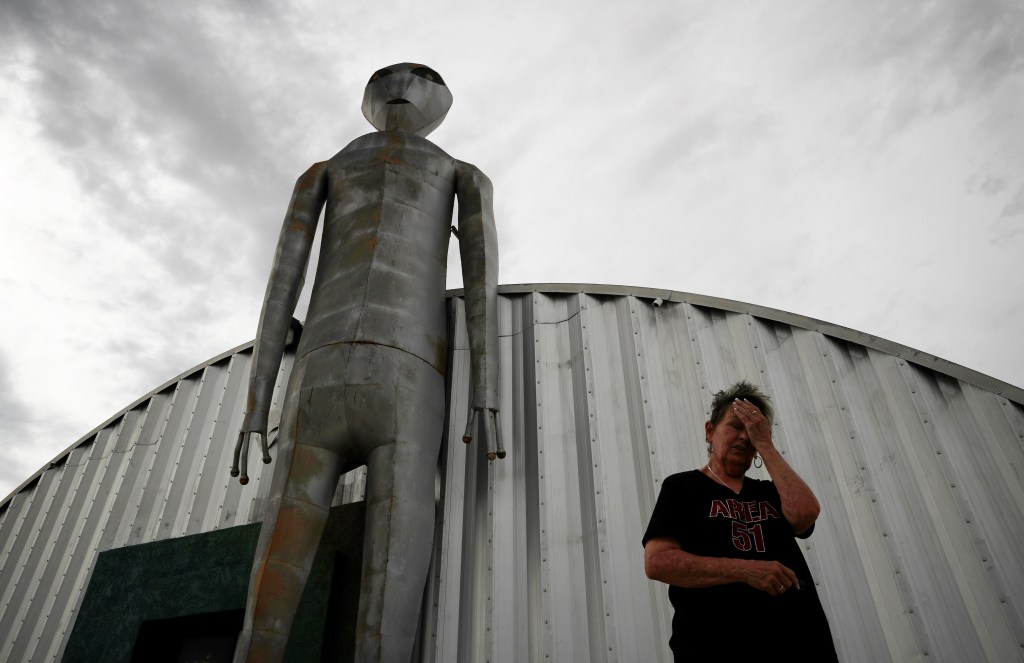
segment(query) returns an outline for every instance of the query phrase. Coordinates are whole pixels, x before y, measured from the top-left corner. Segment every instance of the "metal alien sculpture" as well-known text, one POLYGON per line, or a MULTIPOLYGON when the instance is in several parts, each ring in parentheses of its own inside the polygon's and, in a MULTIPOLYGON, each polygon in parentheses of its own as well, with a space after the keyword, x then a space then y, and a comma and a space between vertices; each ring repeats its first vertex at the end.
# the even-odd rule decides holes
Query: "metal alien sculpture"
POLYGON ((271 399, 321 211, 325 205, 322 245, 307 317, 286 391, 280 427, 278 459, 252 571, 243 630, 236 651, 235 661, 280 661, 341 474, 367 464, 366 522, 356 644, 357 661, 408 661, 412 654, 432 546, 435 474, 443 431, 447 337, 445 305, 445 274, 454 201, 458 199, 458 233, 464 280, 472 380, 470 416, 464 441, 469 441, 479 426, 486 441, 493 435, 498 448, 488 456, 505 456, 500 443, 497 401, 497 248, 490 181, 474 166, 454 159, 425 138, 445 117, 453 98, 440 76, 427 66, 405 63, 377 70, 366 86, 362 112, 378 131, 357 138, 328 161, 315 164, 298 179, 281 231, 256 338, 247 407, 231 472, 245 483, 247 447, 254 436, 261 441, 264 462, 268 462, 267 429, 271 399))

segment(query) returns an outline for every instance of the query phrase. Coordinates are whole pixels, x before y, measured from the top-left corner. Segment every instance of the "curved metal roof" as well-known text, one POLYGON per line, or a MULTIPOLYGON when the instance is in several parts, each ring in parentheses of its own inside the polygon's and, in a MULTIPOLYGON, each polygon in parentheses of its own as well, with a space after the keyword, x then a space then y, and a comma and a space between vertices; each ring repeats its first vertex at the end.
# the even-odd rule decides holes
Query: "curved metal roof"
MULTIPOLYGON (((965 382, 1004 397, 1020 405, 1024 405, 1024 389, 934 355, 873 335, 824 321, 781 310, 743 302, 705 295, 647 287, 597 284, 553 283, 500 285, 498 294, 557 293, 588 294, 598 296, 630 296, 653 301, 658 298, 664 301, 689 304, 745 314, 807 330, 868 347, 965 382)), ((0 509, 14 495, 37 478, 44 470, 57 464, 73 449, 131 409, 182 379, 230 356, 250 349, 255 341, 249 341, 217 355, 187 370, 154 389, 105 421, 57 455, 49 464, 32 475, 0 502, 0 509)), ((463 289, 453 289, 446 292, 448 298, 463 296, 463 289)))
MULTIPOLYGON (((424 660, 666 660, 670 612, 664 587, 643 577, 640 537, 663 477, 705 461, 700 434, 713 391, 743 377, 763 385, 776 403, 777 444, 817 492, 824 509, 815 534, 804 546, 843 660, 1016 660, 1024 650, 1024 482, 1024 399, 1019 388, 883 339, 801 316, 739 302, 656 289, 562 284, 524 285, 499 288, 502 422, 509 457, 491 465, 478 445, 461 444, 469 377, 462 301, 450 291, 450 431, 442 457, 442 486, 429 614, 424 616, 424 660)), ((226 474, 245 399, 252 344, 243 344, 191 369, 133 403, 71 446, 0 504, 0 634, 0 661, 58 660, 97 554, 103 550, 261 520, 272 465, 251 464, 252 482, 243 489, 226 474)), ((362 479, 357 471, 342 482, 336 501, 361 500, 362 479)), ((288 355, 279 377, 279 390, 291 370, 288 355)))
MULTIPOLYGON (((506 294, 535 292, 550 293, 586 293, 594 295, 631 296, 652 301, 659 298, 665 301, 689 304, 745 314, 811 331, 874 349, 987 390, 1024 405, 1024 389, 933 355, 874 335, 813 318, 781 310, 729 299, 679 291, 640 287, 592 284, 549 284, 520 284, 500 286, 499 293, 506 294)), ((462 289, 448 291, 448 296, 462 296, 462 289)))

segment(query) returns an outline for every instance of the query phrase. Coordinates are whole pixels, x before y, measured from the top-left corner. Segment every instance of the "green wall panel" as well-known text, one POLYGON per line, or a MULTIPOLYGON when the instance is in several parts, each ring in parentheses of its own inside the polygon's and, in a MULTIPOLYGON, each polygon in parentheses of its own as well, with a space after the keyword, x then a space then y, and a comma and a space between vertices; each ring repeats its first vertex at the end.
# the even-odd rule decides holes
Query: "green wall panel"
MULTIPOLYGON (((232 623, 240 623, 240 611, 244 611, 249 576, 260 527, 260 523, 106 551, 100 554, 64 655, 63 663, 131 663, 140 630, 145 634, 139 646, 177 663, 184 638, 208 636, 207 630, 234 631, 232 623)), ((286 661, 346 661, 352 658, 358 600, 365 504, 361 502, 332 509, 298 612, 286 656, 286 661)), ((150 652, 144 658, 153 660, 150 652)))

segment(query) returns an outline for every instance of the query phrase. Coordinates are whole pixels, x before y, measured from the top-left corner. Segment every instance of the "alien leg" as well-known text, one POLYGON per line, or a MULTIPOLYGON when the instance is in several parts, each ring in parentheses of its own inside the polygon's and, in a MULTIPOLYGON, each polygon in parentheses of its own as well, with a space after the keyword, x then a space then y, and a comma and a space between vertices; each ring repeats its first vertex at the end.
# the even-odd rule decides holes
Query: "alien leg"
MULTIPOLYGON (((366 516, 361 593, 357 626, 356 662, 408 663, 416 646, 416 635, 432 547, 435 516, 435 477, 444 417, 444 379, 422 360, 401 351, 389 350, 397 364, 398 382, 393 392, 393 441, 375 447, 369 455, 367 465, 366 516)), ((350 418, 355 419, 355 411, 350 409, 350 418)))
POLYGON ((345 465, 340 451, 345 434, 344 415, 333 411, 325 415, 332 405, 340 402, 344 388, 334 384, 324 374, 334 357, 324 357, 322 351, 314 351, 298 362, 293 370, 282 418, 279 451, 275 459, 274 476, 250 581, 246 615, 235 658, 236 663, 278 662, 283 659, 292 625, 326 522, 338 479, 345 465))

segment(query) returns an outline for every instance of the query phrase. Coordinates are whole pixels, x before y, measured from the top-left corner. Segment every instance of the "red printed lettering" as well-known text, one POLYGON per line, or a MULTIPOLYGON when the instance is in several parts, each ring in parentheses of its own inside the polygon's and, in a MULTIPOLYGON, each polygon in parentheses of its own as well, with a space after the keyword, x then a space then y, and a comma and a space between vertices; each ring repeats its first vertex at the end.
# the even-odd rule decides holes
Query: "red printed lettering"
POLYGON ((719 517, 717 516, 731 517, 729 512, 722 500, 716 500, 718 499, 712 501, 709 517, 719 517))
POLYGON ((765 519, 769 517, 777 519, 781 517, 778 511, 768 502, 761 501, 761 520, 765 519))
POLYGON ((748 526, 737 521, 732 521, 732 540, 734 545, 738 550, 746 552, 753 548, 758 552, 765 552, 765 545, 761 525, 748 526))

